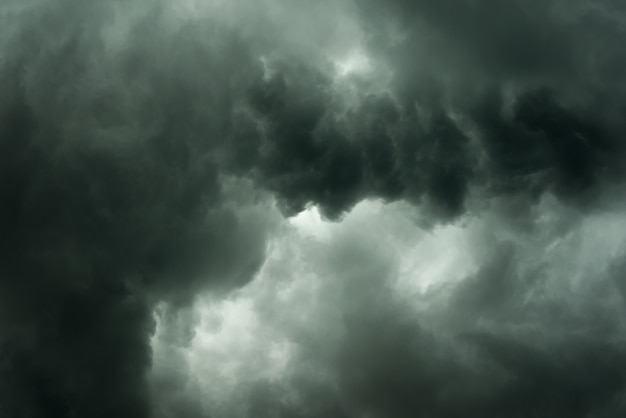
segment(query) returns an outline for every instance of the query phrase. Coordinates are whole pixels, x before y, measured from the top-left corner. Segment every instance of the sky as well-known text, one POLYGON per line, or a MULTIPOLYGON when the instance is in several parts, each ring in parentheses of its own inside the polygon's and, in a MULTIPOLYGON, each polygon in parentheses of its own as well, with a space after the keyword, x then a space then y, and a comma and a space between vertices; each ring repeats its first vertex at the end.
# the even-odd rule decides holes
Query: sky
POLYGON ((620 0, 53 0, 1 0, 0 5, 0 418, 616 418, 626 416, 626 112, 626 6, 620 0))

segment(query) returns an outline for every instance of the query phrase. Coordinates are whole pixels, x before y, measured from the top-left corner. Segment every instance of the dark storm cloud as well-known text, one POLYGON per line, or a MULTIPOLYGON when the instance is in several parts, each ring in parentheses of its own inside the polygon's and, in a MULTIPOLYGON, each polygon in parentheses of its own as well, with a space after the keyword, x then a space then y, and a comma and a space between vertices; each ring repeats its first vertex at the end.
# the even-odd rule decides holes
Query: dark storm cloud
POLYGON ((442 216, 457 215, 462 211, 465 192, 473 174, 470 141, 443 109, 432 109, 433 114, 427 125, 420 123, 414 111, 403 111, 389 93, 367 95, 355 108, 345 109, 333 105, 335 96, 330 75, 318 70, 289 65, 281 68, 270 80, 261 80, 249 90, 248 100, 252 113, 246 116, 260 119, 262 133, 246 130, 234 134, 236 163, 246 170, 252 168, 259 182, 277 193, 287 213, 296 213, 312 202, 320 205, 326 215, 335 218, 366 196, 377 196, 392 200, 404 198, 417 202, 432 201, 442 216))
POLYGON ((227 106, 229 87, 212 88, 226 83, 226 71, 246 52, 225 36, 212 45, 187 42, 198 35, 168 28, 158 8, 139 7, 145 15, 140 25, 130 32, 121 51, 107 51, 106 39, 99 35, 112 20, 112 8, 73 2, 42 6, 18 16, 21 20, 3 52, 0 107, 0 299, 1 326, 0 343, 2 355, 0 408, 4 417, 140 417, 149 415, 146 375, 150 362, 149 336, 154 332, 152 306, 160 299, 183 305, 210 282, 217 289, 229 289, 248 281, 263 259, 265 226, 244 225, 221 182, 215 164, 206 153, 218 140, 222 114, 216 111, 206 116, 203 107, 219 109, 215 102, 227 106), (206 58, 223 47, 219 62, 206 58))
MULTIPOLYGON (((349 291, 343 306, 346 331, 341 338, 338 365, 338 398, 367 416, 383 417, 530 417, 534 416, 619 417, 626 409, 624 391, 626 387, 623 313, 626 307, 619 291, 625 276, 615 270, 615 263, 620 264, 624 256, 623 240, 615 246, 603 224, 594 226, 594 222, 622 214, 608 213, 586 218, 576 215, 562 226, 568 212, 544 206, 543 214, 552 213, 552 220, 538 221, 531 231, 521 232, 508 220, 503 223, 487 218, 485 226, 499 231, 475 234, 469 240, 487 255, 475 258, 481 267, 457 285, 445 285, 407 303, 392 292, 393 283, 384 277, 390 272, 380 271, 374 255, 379 249, 365 247, 359 256, 362 274, 351 276, 348 268, 339 268, 337 275, 353 281, 358 290, 349 291), (416 314, 410 312, 422 303, 432 306, 416 314), (547 255, 544 239, 555 244, 547 255), (515 239, 506 238, 510 227, 517 233, 515 239)), ((446 245, 453 247, 458 244, 451 240, 446 245)))
MULTIPOLYGON (((241 330, 243 347, 224 357, 218 344, 202 352, 202 337, 189 355, 198 356, 196 365, 214 363, 210 373, 199 369, 193 373, 203 381, 196 390, 210 400, 203 403, 205 416, 250 417, 496 417, 572 416, 617 418, 625 412, 624 298, 617 290, 623 284, 623 274, 617 272, 626 248, 622 237, 606 234, 606 227, 618 228, 624 225, 624 213, 601 213, 588 218, 570 214, 561 206, 544 201, 540 210, 550 218, 539 221, 532 231, 520 232, 514 221, 494 219, 495 211, 465 227, 443 228, 426 234, 400 217, 389 218, 391 208, 365 210, 362 203, 324 242, 288 235, 277 244, 281 247, 265 267, 261 277, 231 301, 254 307, 255 320, 241 330), (401 246, 403 232, 409 242, 424 242, 408 254, 421 260, 417 272, 411 270, 409 279, 419 282, 430 272, 436 275, 447 252, 470 251, 469 263, 461 258, 447 268, 462 278, 456 283, 446 271, 430 290, 415 293, 399 285, 399 259, 410 245, 401 246), (291 348, 290 360, 281 377, 267 378, 263 370, 273 367, 264 356, 285 338, 291 348), (230 391, 222 389, 230 385, 220 365, 237 364, 230 371, 237 383, 230 391), (419 254, 435 245, 432 256, 419 254), (565 217, 568 227, 560 233, 565 217), (563 264, 563 256, 573 261, 563 264), (589 242, 581 245, 582 236, 589 242)), ((224 337, 212 327, 196 329, 199 334, 228 345, 230 337, 224 337)))
MULTIPOLYGON (((483 1, 438 2, 425 1, 421 2, 390 2, 402 12, 402 20, 398 24, 405 33, 405 40, 390 48, 386 39, 379 40, 382 55, 402 64, 396 66, 399 94, 410 94, 405 100, 431 100, 432 82, 438 87, 437 96, 448 95, 453 106, 469 112, 484 141, 488 157, 501 171, 492 174, 505 184, 543 174, 550 176, 539 181, 542 188, 553 186, 584 189, 611 169, 618 169, 624 154, 619 132, 623 129, 623 118, 619 116, 624 105, 619 97, 624 88, 623 78, 620 74, 625 62, 619 49, 626 34, 623 28, 624 12, 612 2, 507 2, 483 1), (508 87, 514 90, 508 115, 503 112, 505 104, 501 97, 508 87)), ((363 9, 367 12, 367 1, 363 9)))
MULTIPOLYGON (((336 217, 366 196, 401 199, 431 207, 430 217, 449 219, 464 213, 471 198, 502 196, 525 207, 499 214, 517 218, 505 224, 517 234, 531 233, 510 244, 476 242, 492 252, 480 270, 460 286, 442 292, 448 300, 435 319, 410 317, 409 308, 395 299, 385 284, 392 273, 376 264, 379 248, 350 255, 335 248, 340 265, 330 276, 355 289, 340 289, 339 314, 335 319, 345 331, 337 338, 328 335, 328 317, 291 337, 303 347, 288 381, 282 385, 264 381, 241 386, 243 408, 231 416, 516 417, 548 416, 613 417, 623 415, 626 354, 623 348, 623 300, 613 296, 624 280, 620 273, 588 272, 589 288, 573 290, 563 283, 551 284, 554 271, 544 265, 527 265, 523 245, 549 246, 550 238, 532 245, 539 200, 547 193, 591 213, 604 188, 623 180, 623 67, 619 46, 623 39, 623 10, 606 1, 593 7, 584 2, 421 2, 357 2, 366 32, 368 54, 392 68, 392 82, 385 92, 362 83, 363 97, 347 106, 340 102, 333 73, 316 60, 290 53, 269 63, 273 73, 254 82, 244 97, 229 165, 240 173, 251 172, 258 183, 274 191, 288 214, 297 212, 313 201, 327 217, 336 217), (317 370, 330 370, 331 380, 315 379, 317 370), (295 401, 286 394, 296 391, 295 401)), ((291 315, 291 309, 275 315, 291 315)))
MULTIPOLYGON (((241 213, 253 192, 225 182, 230 175, 251 180, 258 187, 272 191, 285 213, 293 214, 314 202, 327 217, 337 218, 367 196, 422 205, 433 220, 451 220, 478 206, 472 201, 504 195, 525 203, 528 214, 546 192, 591 212, 603 188, 622 179, 624 117, 623 45, 626 13, 619 2, 511 1, 355 1, 352 19, 364 32, 363 47, 374 66, 372 79, 360 74, 340 78, 323 48, 333 49, 330 25, 315 27, 334 6, 308 8, 306 16, 294 9, 273 1, 240 5, 244 17, 183 19, 162 2, 135 1, 94 4, 69 0, 54 4, 8 2, 2 6, 0 101, 0 413, 20 417, 112 416, 139 417, 151 415, 146 373, 150 365, 149 337, 155 330, 151 311, 159 300, 184 307, 200 289, 228 290, 248 282, 264 260, 265 236, 274 220, 241 213), (354 100, 345 99, 351 89, 358 91, 354 100), (391 78, 381 89, 377 79, 391 78)), ((445 339, 404 313, 384 287, 388 267, 350 274, 348 266, 376 259, 374 251, 345 250, 336 269, 349 286, 351 274, 372 278, 343 309, 346 332, 339 338, 334 390, 300 375, 293 384, 305 393, 295 412, 273 399, 279 395, 255 386, 249 416, 455 416, 615 416, 623 406, 617 395, 625 387, 616 310, 576 303, 590 318, 564 316, 553 324, 564 328, 555 340, 507 334, 509 328, 536 320, 518 319, 515 306, 543 318, 558 317, 575 295, 566 293, 557 303, 521 308, 518 297, 549 273, 520 273, 517 253, 497 252, 491 264, 453 292, 450 320, 455 324, 445 339), (487 329, 457 319, 457 310, 493 319, 498 325, 487 329), (475 356, 465 364, 459 346, 475 356)), ((183 416, 202 416, 201 408, 182 396, 175 409, 183 416)), ((162 382, 161 393, 185 387, 184 380, 162 382)), ((612 284, 623 290, 623 277, 616 272, 612 284)), ((609 295, 610 284, 595 290, 609 295)))
POLYGON ((622 178, 623 140, 623 81, 620 75, 624 64, 619 48, 626 35, 623 29, 623 15, 612 3, 560 2, 390 2, 356 2, 365 28, 368 53, 389 66, 394 75, 390 92, 372 92, 347 110, 338 105, 332 75, 321 65, 292 55, 276 66, 274 73, 250 88, 248 103, 263 125, 263 135, 257 134, 257 159, 246 154, 248 166, 257 166, 261 181, 283 197, 288 212, 296 212, 310 201, 318 203, 333 218, 367 195, 393 199, 403 198, 422 203, 434 203, 438 217, 461 214, 469 188, 474 186, 489 194, 526 193, 536 197, 547 191, 584 202, 600 183, 622 178))

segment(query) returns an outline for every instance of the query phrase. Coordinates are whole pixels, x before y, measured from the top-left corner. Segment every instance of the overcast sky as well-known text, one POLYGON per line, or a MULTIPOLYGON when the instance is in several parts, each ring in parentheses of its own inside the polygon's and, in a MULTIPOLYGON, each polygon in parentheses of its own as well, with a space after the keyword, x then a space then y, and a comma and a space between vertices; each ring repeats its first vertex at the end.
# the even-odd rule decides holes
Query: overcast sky
POLYGON ((626 3, 617 0, 1 0, 0 5, 0 418, 617 418, 626 416, 626 140, 626 3))

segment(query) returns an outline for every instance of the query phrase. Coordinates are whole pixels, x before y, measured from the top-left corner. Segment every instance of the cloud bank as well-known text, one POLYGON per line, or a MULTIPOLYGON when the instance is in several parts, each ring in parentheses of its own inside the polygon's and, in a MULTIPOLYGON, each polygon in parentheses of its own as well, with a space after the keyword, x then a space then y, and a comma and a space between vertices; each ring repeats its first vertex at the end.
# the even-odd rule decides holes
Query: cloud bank
POLYGON ((626 9, 617 1, 399 1, 358 0, 322 1, 119 0, 108 2, 5 0, 0 11, 0 414, 13 417, 563 417, 619 417, 625 413, 624 256, 624 89, 626 9))

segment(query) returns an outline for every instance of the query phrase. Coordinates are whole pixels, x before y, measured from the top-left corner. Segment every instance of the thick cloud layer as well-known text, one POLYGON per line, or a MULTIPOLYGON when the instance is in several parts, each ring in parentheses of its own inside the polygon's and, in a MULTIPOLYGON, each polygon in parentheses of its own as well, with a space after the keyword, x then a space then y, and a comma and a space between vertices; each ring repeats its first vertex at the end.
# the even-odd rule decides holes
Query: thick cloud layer
MULTIPOLYGON (((167 330, 178 329, 162 315, 154 342, 157 380, 171 381, 172 369, 178 371, 178 399, 195 398, 198 416, 253 417, 362 417, 530 417, 534 416, 617 417, 625 412, 623 364, 626 360, 622 267, 625 248, 623 204, 586 218, 559 203, 554 197, 546 197, 532 209, 542 213, 531 230, 525 232, 495 211, 429 232, 415 226, 407 206, 369 202, 360 204, 339 226, 315 221, 315 211, 294 219, 273 241, 270 255, 257 279, 227 299, 198 301, 193 322, 180 315, 178 320, 196 329, 187 341, 173 341, 167 330)), ((163 400, 163 416, 177 415, 175 404, 163 400)))
POLYGON ((115 9, 73 2, 62 5, 46 5, 13 17, 22 19, 4 50, 0 167, 1 305, 2 319, 2 415, 20 417, 140 417, 149 415, 146 373, 150 364, 149 336, 154 332, 152 305, 162 299, 181 305, 192 299, 194 292, 210 283, 214 289, 228 289, 246 282, 264 259, 266 219, 243 220, 238 195, 253 199, 235 185, 227 186, 207 152, 217 140, 220 114, 202 112, 203 103, 216 109, 225 88, 215 88, 231 64, 225 59, 205 68, 216 79, 195 77, 176 67, 175 56, 192 64, 198 57, 184 32, 166 28, 157 15, 148 15, 130 36, 131 49, 107 52, 106 37, 101 36, 115 9))
POLYGON ((623 78, 626 11, 619 1, 377 1, 301 1, 137 0, 102 2, 4 0, 0 14, 0 414, 13 417, 284 416, 390 417, 473 416, 621 416, 624 411, 623 244, 614 232, 621 227, 626 92, 623 78), (233 336, 223 362, 240 355, 267 359, 267 370, 186 370, 196 346, 194 299, 209 290, 215 307, 226 293, 240 287, 263 334, 252 341, 233 336), (294 215, 314 204, 325 218, 339 220, 367 197, 407 203, 409 208, 390 221, 371 216, 362 222, 341 224, 315 245, 279 229, 282 215, 294 215), (418 277, 432 277, 433 288, 409 299, 394 290, 406 263, 418 277), (471 244, 447 243, 441 249, 407 219, 426 228, 439 228, 471 244), (430 258, 396 248, 419 242, 439 249, 430 258), (270 235, 301 249, 284 249, 265 260, 270 235), (229 375, 222 392, 202 382, 217 373, 229 375), (305 292, 276 300, 282 280, 305 292), (448 256, 448 247, 470 251, 467 257, 448 256), (279 382, 264 385, 254 375, 279 382))

